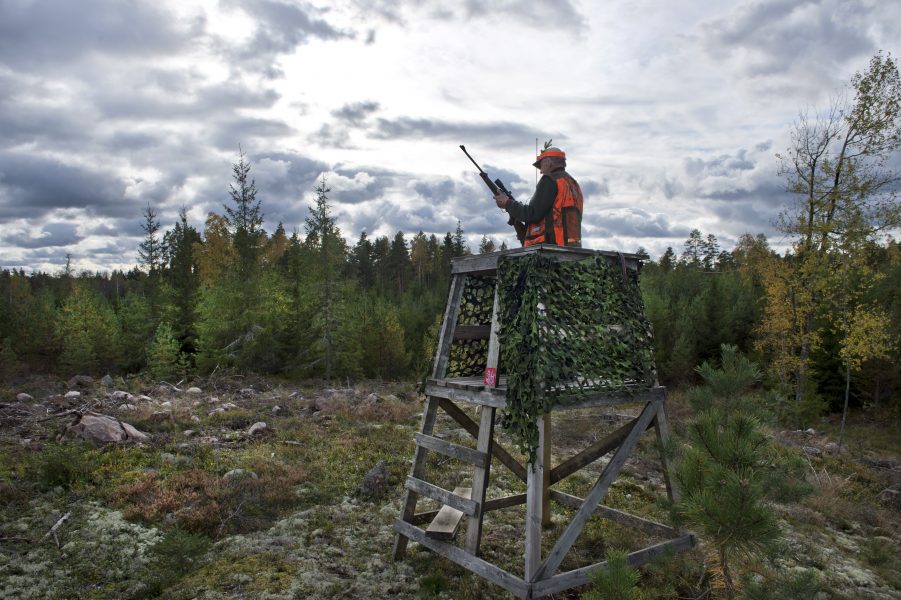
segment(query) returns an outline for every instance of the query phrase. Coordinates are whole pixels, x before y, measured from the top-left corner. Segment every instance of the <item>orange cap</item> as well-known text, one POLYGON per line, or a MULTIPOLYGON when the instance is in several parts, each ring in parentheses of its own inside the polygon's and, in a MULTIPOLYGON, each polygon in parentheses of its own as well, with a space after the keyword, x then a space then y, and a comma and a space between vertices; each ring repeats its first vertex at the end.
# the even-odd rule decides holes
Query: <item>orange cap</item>
POLYGON ((540 162, 543 158, 550 157, 557 157, 565 159, 566 157, 564 152, 558 148, 554 147, 550 147, 542 151, 538 156, 533 164, 534 167, 538 168, 540 162))

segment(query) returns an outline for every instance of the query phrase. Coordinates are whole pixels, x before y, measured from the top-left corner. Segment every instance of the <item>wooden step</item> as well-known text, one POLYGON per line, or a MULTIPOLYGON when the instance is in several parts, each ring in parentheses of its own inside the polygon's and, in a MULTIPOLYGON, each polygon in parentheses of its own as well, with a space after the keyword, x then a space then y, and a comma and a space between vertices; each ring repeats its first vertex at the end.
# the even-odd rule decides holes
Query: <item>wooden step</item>
POLYGON ((488 465, 489 459, 487 454, 474 449, 444 441, 435 437, 427 435, 418 432, 415 436, 417 445, 440 453, 451 458, 458 459, 470 464, 483 468, 488 465))
MULTIPOLYGON (((426 530, 426 535, 434 539, 445 540, 451 540, 455 537, 464 513, 461 511, 444 504, 426 530)), ((471 496, 471 488, 465 487, 456 487, 453 492, 457 496, 469 499, 471 496)))

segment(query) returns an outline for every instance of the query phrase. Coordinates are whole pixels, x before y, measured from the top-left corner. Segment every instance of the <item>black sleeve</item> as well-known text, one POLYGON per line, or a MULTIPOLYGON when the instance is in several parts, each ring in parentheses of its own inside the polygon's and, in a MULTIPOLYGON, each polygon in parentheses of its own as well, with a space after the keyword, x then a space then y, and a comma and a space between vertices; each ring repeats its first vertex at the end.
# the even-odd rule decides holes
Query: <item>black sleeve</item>
POLYGON ((551 210, 557 193, 557 186, 555 180, 545 175, 539 181, 535 192, 528 205, 523 204, 515 200, 509 203, 506 210, 514 219, 528 223, 538 221, 544 218, 547 213, 551 210))

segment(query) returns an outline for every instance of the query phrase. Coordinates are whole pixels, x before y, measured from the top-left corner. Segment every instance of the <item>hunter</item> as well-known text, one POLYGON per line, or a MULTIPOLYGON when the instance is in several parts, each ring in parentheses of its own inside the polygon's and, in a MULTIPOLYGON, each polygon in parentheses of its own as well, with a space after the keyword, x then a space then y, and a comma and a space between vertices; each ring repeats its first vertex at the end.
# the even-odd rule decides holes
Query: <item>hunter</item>
POLYGON ((533 166, 539 169, 542 176, 531 199, 527 205, 514 200, 502 191, 495 195, 495 200, 498 207, 506 210, 512 219, 526 223, 526 228, 523 246, 528 246, 544 243, 568 246, 581 247, 581 222, 583 207, 583 196, 580 186, 573 177, 566 172, 566 157, 564 152, 556 147, 547 147, 538 156, 533 166))

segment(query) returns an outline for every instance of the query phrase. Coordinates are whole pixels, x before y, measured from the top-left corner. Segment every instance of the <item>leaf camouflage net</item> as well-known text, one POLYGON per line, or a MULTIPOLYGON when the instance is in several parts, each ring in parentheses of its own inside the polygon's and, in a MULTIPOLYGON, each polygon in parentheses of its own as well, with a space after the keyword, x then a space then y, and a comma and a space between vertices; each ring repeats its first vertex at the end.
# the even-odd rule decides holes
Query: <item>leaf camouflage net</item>
MULTIPOLYGON (((456 325, 490 325, 492 314, 495 283, 495 277, 466 275, 460 305, 460 311, 456 325)), ((461 377, 482 376, 487 362, 488 346, 488 339, 454 340, 450 349, 447 372, 447 377, 461 377)))
POLYGON ((538 442, 537 418, 551 411, 554 407, 574 404, 600 393, 629 393, 653 387, 656 382, 652 330, 645 314, 636 271, 617 268, 601 255, 580 261, 561 262, 536 253, 514 258, 501 257, 498 265, 501 366, 507 377, 506 406, 502 422, 521 451, 534 463, 538 442))

